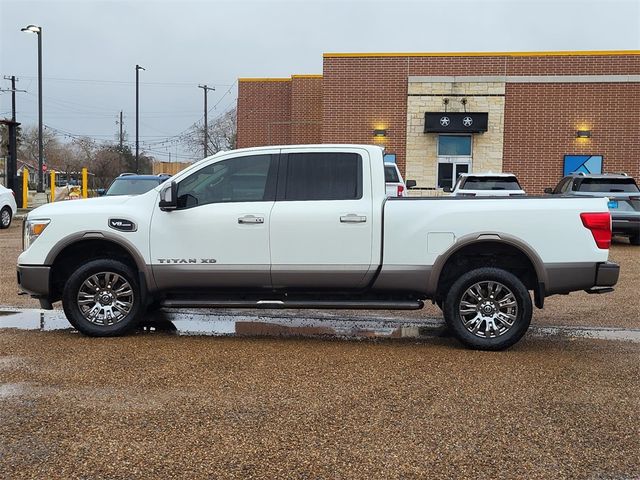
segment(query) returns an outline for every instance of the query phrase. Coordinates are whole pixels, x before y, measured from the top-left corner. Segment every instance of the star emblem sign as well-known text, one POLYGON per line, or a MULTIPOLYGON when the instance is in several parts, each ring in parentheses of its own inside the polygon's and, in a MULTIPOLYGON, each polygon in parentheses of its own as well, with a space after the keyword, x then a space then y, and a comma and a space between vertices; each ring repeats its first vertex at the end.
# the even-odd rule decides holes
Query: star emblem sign
POLYGON ((467 116, 463 118, 462 122, 465 127, 468 127, 472 125, 473 124, 473 120, 471 117, 467 116))
POLYGON ((446 116, 442 116, 444 117, 441 117, 440 122, 441 126, 448 126, 450 123, 450 118, 446 116))

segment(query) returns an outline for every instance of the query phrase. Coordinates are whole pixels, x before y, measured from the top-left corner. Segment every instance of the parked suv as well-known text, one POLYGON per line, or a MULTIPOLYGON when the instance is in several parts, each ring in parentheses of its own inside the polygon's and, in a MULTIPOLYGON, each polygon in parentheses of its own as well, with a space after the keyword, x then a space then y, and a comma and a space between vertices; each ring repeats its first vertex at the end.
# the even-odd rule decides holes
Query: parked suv
POLYGON ((407 187, 397 165, 395 163, 385 162, 384 166, 386 189, 386 193, 388 197, 402 197, 407 196, 407 187))
POLYGON ((480 196, 524 196, 525 192, 520 185, 515 175, 510 173, 464 173, 459 175, 457 181, 452 189, 445 188, 444 191, 449 192, 454 196, 467 196, 471 197, 480 196))
POLYGON ((127 195, 137 195, 145 193, 151 190, 172 176, 167 174, 149 175, 139 175, 131 173, 123 173, 112 182, 105 194, 106 196, 127 195))
POLYGON ((620 235, 629 237, 630 243, 634 245, 640 245, 640 190, 634 179, 626 174, 596 174, 572 173, 561 180, 555 188, 545 188, 545 193, 564 196, 592 196, 605 197, 609 199, 608 205, 612 218, 612 230, 614 235, 620 235))

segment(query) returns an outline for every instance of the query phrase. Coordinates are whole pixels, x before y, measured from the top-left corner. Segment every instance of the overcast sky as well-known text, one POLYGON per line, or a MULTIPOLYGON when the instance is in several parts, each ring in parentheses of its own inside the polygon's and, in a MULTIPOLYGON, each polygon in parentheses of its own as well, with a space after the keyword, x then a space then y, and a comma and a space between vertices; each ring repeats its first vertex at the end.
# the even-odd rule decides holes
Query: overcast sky
MULTIPOLYGON (((17 87, 28 92, 17 94, 18 120, 26 125, 37 125, 37 35, 20 32, 20 28, 31 23, 43 26, 44 124, 74 135, 87 135, 103 141, 115 138, 117 113, 123 109, 130 142, 135 138, 135 63, 147 68, 141 74, 140 140, 160 159, 191 156, 172 138, 202 118, 203 92, 196 85, 205 83, 217 89, 209 94, 210 120, 235 105, 237 95, 236 78, 252 76, 287 76, 298 73, 322 73, 322 52, 418 52, 640 49, 640 0, 620 1, 561 0, 536 2, 515 0, 462 2, 458 1, 383 2, 365 1, 231 1, 56 1, 0 0, 0 75, 17 75, 17 87)), ((0 93, 0 117, 10 116, 10 94, 0 93)), ((0 87, 9 88, 9 82, 0 78, 0 87)))

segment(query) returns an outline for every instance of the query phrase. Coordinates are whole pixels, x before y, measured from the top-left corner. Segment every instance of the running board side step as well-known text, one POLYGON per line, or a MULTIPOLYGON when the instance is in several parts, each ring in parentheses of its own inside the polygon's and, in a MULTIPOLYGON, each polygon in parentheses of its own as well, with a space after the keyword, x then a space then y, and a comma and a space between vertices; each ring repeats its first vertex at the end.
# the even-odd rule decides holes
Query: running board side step
POLYGON ((346 300, 324 301, 302 300, 221 300, 191 299, 172 299, 164 299, 160 306, 168 308, 237 308, 280 309, 341 309, 402 310, 415 310, 422 309, 424 305, 423 301, 419 300, 393 300, 389 301, 377 300, 358 300, 350 301, 346 300))

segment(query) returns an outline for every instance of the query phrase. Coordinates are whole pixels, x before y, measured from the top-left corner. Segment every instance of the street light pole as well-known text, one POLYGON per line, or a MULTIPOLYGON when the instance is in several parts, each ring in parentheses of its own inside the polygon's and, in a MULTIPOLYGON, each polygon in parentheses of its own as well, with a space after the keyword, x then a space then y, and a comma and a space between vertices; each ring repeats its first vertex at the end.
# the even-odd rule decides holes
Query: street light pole
POLYGON ((136 164, 136 174, 139 174, 139 70, 145 70, 144 68, 136 64, 135 71, 136 69, 136 138, 135 142, 136 146, 135 160, 136 164))
POLYGON ((198 88, 202 88, 204 93, 204 142, 203 146, 204 154, 205 159, 208 155, 208 117, 207 96, 207 92, 210 90, 215 91, 215 87, 209 87, 206 85, 198 85, 198 88))
POLYGON ((43 183, 43 113, 42 84, 42 27, 34 25, 29 25, 20 30, 38 34, 37 35, 38 39, 38 100, 39 130, 38 167, 38 171, 37 192, 44 192, 43 183))

